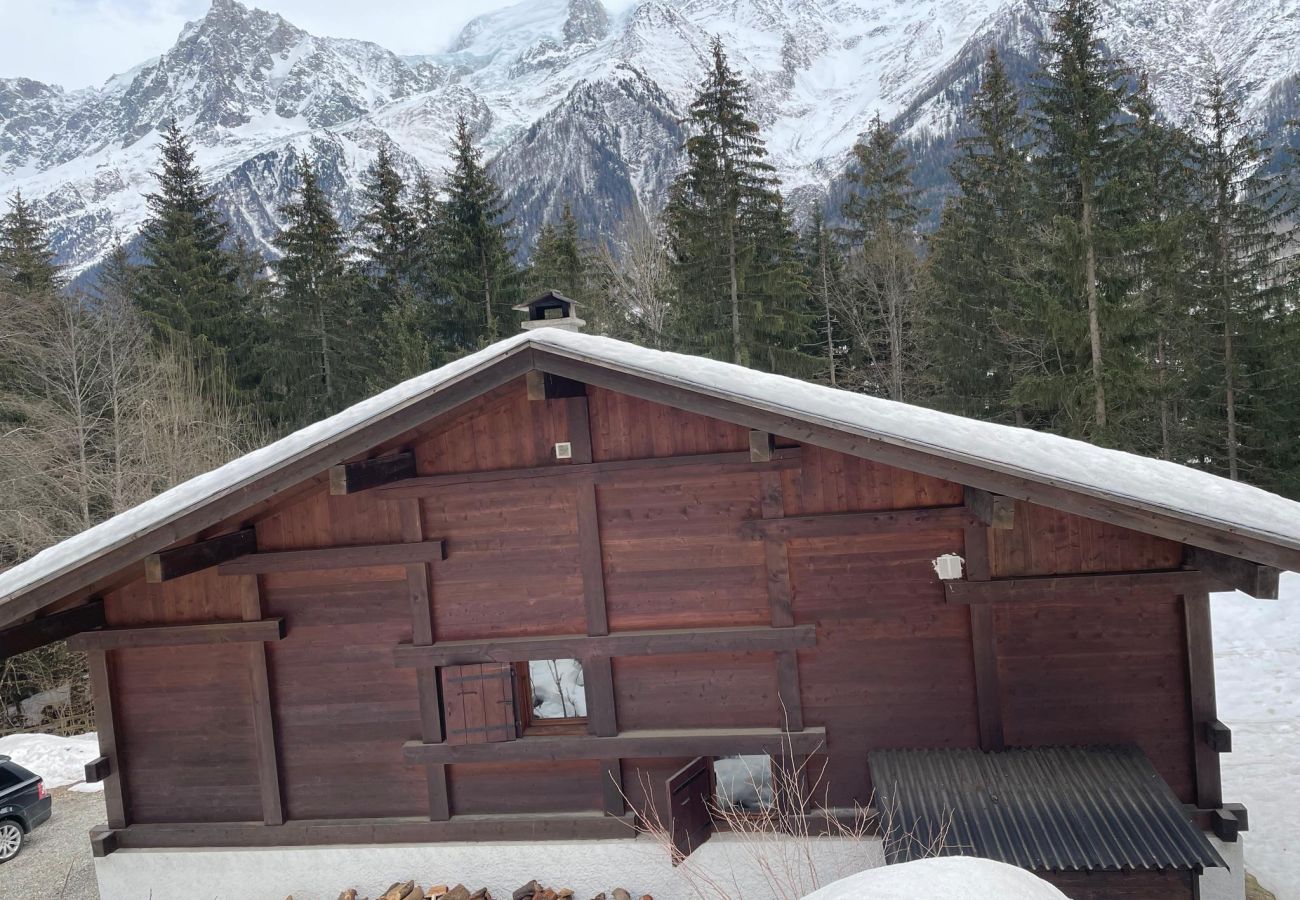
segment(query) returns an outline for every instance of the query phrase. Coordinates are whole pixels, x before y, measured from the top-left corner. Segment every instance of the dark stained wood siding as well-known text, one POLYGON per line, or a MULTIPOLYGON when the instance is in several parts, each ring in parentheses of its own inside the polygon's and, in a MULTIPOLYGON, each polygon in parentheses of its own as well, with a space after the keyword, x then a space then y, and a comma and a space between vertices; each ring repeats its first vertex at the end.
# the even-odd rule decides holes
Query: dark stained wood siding
POLYGON ((1167 870, 1152 871, 1107 872, 1037 873, 1041 877, 1056 886, 1072 900, 1191 900, 1193 893, 1188 872, 1167 870))

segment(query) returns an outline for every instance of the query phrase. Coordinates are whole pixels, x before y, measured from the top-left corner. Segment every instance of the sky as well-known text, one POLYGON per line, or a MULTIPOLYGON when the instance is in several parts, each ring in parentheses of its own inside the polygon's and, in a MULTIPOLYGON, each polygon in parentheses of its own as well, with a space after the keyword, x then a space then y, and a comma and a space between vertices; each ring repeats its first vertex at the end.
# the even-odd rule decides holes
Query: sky
MULTIPOLYGON (((21 76, 73 88, 99 84, 112 75, 131 68, 171 47, 186 22, 203 17, 210 0, 0 0, 0 78, 21 76)), ((443 49, 467 21, 483 12, 510 5, 518 0, 240 0, 246 4, 279 13, 289 21, 314 34, 370 40, 400 54, 431 53, 443 49)), ((627 5, 627 0, 614 0, 605 5, 612 9, 627 5)))

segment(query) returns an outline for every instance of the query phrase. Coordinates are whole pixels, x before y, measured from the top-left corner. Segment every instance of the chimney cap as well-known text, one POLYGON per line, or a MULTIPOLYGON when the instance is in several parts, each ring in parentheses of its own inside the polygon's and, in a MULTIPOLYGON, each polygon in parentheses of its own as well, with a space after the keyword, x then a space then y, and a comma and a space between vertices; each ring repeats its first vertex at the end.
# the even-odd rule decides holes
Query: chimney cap
POLYGON ((525 303, 514 306, 513 310, 527 313, 527 320, 522 323, 522 327, 526 330, 542 327, 556 327, 577 331, 586 323, 576 315, 577 302, 557 291, 550 290, 525 303))

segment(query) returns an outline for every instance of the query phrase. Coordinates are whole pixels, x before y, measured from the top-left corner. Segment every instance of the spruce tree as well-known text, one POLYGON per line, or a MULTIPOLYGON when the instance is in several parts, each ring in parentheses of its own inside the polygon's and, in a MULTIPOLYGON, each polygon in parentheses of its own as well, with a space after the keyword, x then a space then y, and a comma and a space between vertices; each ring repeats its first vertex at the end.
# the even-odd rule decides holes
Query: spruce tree
POLYGON ((809 346, 809 353, 821 356, 827 381, 832 386, 838 386, 842 336, 839 332, 837 308, 840 302, 843 289, 843 260, 831 228, 826 222, 822 207, 816 206, 801 240, 800 254, 803 261, 805 281, 808 285, 810 305, 815 323, 816 347, 809 346))
POLYGON ((995 49, 990 49, 984 65, 981 84, 967 108, 973 131, 957 141, 957 156, 949 168, 956 192, 943 210, 940 226, 932 237, 929 264, 934 286, 933 301, 926 317, 926 337, 937 390, 935 402, 944 409, 973 417, 1020 423, 1024 416, 1011 397, 1024 340, 1034 339, 1020 334, 1018 309, 1029 246, 1031 196, 1028 151, 1028 120, 1021 108, 1021 101, 995 49))
POLYGON ((841 232, 848 242, 848 273, 839 315, 851 340, 851 360, 858 372, 855 376, 860 388, 901 401, 917 378, 920 366, 917 346, 922 302, 925 295, 916 226, 923 211, 917 204, 910 160, 894 132, 876 115, 865 138, 856 144, 850 170, 850 194, 842 208, 844 223, 841 232))
POLYGON ((60 275, 46 226, 18 191, 9 199, 7 212, 0 219, 0 278, 17 290, 33 293, 49 293, 58 289, 60 282, 60 275))
POLYGON ((391 145, 386 137, 379 142, 376 158, 367 171, 362 187, 363 210, 357 226, 357 249, 363 264, 363 271, 376 287, 379 299, 395 297, 399 287, 409 282, 411 276, 413 247, 417 222, 405 199, 405 183, 394 162, 391 145))
POLYGON ((458 116, 452 147, 453 166, 447 176, 441 213, 440 244, 445 285, 451 302, 445 317, 454 342, 464 351, 515 331, 511 309, 518 298, 519 273, 513 258, 511 235, 512 224, 501 189, 482 161, 482 151, 475 146, 467 119, 458 116))
POLYGON ((142 229, 140 251, 143 263, 139 276, 139 304, 157 334, 168 332, 194 338, 196 346, 205 343, 223 352, 232 346, 245 327, 235 287, 237 272, 227 248, 228 228, 217 210, 216 199, 204 183, 188 140, 173 118, 164 130, 160 167, 154 173, 159 189, 145 196, 150 215, 142 229))
POLYGON ((714 39, 710 69, 689 110, 689 124, 694 134, 685 141, 686 168, 672 185, 665 215, 677 286, 680 335, 683 347, 743 364, 801 374, 815 365, 804 352, 809 327, 794 238, 758 126, 750 117, 748 86, 730 67, 720 40, 714 39))

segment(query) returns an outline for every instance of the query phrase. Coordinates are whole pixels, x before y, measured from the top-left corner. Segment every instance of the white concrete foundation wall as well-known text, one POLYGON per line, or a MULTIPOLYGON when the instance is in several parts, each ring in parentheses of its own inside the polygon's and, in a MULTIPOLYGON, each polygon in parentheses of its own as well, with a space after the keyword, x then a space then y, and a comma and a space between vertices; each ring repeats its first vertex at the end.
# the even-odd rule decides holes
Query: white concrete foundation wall
POLYGON ((1208 869, 1200 877, 1200 900, 1245 900, 1245 869, 1243 844, 1244 836, 1239 836, 1237 841, 1229 843, 1222 842, 1213 835, 1206 835, 1228 865, 1228 869, 1218 868, 1208 869))
POLYGON ((375 897, 395 881, 414 879, 422 885, 463 882, 470 890, 485 886, 500 900, 534 877, 547 886, 573 888, 580 900, 623 886, 636 898, 648 893, 658 900, 781 900, 802 894, 863 869, 884 864, 878 839, 748 839, 729 834, 715 835, 678 868, 671 866, 666 848, 649 838, 596 841, 366 846, 189 850, 120 850, 95 861, 101 900, 136 900, 176 896, 180 885, 185 895, 218 900, 335 900, 343 889, 355 886, 362 896, 375 897))

